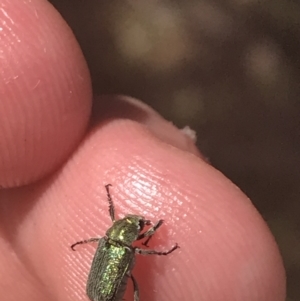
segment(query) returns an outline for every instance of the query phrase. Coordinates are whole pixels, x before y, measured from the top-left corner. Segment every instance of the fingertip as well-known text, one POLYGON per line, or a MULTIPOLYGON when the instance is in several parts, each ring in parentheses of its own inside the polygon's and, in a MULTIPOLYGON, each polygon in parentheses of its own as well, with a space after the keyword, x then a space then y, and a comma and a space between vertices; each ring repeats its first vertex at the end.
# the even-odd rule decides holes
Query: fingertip
POLYGON ((58 168, 79 142, 83 135, 88 123, 91 107, 91 86, 88 69, 80 49, 70 29, 51 5, 46 1, 21 1, 17 0, 9 1, 5 0, 0 11, 0 22, 2 26, 2 38, 1 43, 5 46, 1 55, 2 64, 0 88, 1 95, 0 128, 0 185, 4 187, 18 186, 35 181, 58 168))
POLYGON ((42 195, 42 206, 37 210, 33 209, 32 218, 26 223, 36 222, 43 230, 35 236, 39 244, 33 242, 30 248, 26 245, 26 239, 32 233, 22 233, 22 241, 27 252, 40 276, 56 288, 62 299, 66 292, 55 276, 58 272, 64 276, 64 283, 72 293, 72 298, 84 298, 84 288, 95 248, 87 246, 84 250, 84 259, 66 254, 66 247, 70 241, 97 236, 103 237, 111 222, 108 212, 107 196, 104 186, 111 182, 113 186, 112 194, 118 215, 127 214, 140 214, 154 221, 162 219, 166 221, 151 242, 151 249, 166 251, 175 244, 179 249, 170 256, 161 256, 138 259, 134 272, 141 286, 141 297, 146 300, 178 300, 206 300, 283 301, 285 293, 284 271, 281 258, 274 239, 265 223, 249 200, 237 187, 218 171, 197 156, 160 140, 144 126, 135 121, 115 118, 107 120, 92 130, 87 136, 55 180, 50 189, 42 195), (43 269, 34 262, 42 250, 44 262, 50 252, 53 259, 52 264, 43 269), (57 238, 61 243, 54 246, 50 243, 57 238))

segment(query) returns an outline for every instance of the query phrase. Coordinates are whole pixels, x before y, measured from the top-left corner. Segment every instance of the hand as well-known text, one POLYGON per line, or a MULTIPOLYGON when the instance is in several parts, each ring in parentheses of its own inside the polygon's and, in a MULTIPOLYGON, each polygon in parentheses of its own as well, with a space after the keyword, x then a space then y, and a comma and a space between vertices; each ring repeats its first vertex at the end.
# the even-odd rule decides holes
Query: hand
MULTIPOLYGON (((151 240, 150 247, 164 252, 177 242, 181 247, 168 256, 140 256, 133 272, 140 288, 141 301, 154 300, 225 301, 230 300, 283 301, 285 297, 285 273, 278 249, 265 223, 246 196, 222 174, 205 162, 189 138, 146 106, 135 100, 123 97, 106 96, 96 99, 91 118, 92 95, 90 78, 85 61, 71 31, 47 1, 3 1, 0 12, 1 32, 0 165, 0 237, 0 290, 1 300, 39 301, 44 300, 88 300, 85 293, 87 275, 96 246, 78 246, 74 253, 69 246, 77 241, 95 236, 104 236, 106 230, 111 224, 104 185, 110 183, 117 216, 130 213, 143 215, 154 222, 164 218, 164 223, 151 240)), ((125 300, 134 300, 129 290, 125 296, 125 300)))

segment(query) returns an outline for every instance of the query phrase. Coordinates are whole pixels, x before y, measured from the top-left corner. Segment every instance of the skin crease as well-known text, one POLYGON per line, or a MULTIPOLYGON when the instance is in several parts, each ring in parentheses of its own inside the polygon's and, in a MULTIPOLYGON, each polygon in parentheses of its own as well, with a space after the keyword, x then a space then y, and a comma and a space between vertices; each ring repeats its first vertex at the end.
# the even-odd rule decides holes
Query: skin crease
MULTIPOLYGON (((117 218, 129 213, 141 214, 154 222, 160 219, 166 220, 149 244, 151 248, 166 251, 177 242, 181 248, 168 256, 139 256, 133 273, 139 284, 141 300, 266 301, 283 301, 285 297, 285 274, 279 251, 267 226, 245 195, 223 175, 205 162, 187 137, 145 105, 129 98, 105 96, 98 98, 91 118, 91 86, 86 64, 72 33, 56 11, 47 1, 31 1, 7 0, 0 3, 0 18, 2 30, 0 101, 0 218, 0 293, 2 301, 86 300, 85 283, 96 245, 78 245, 75 252, 70 251, 70 245, 80 240, 104 235, 105 231, 111 224, 104 185, 110 182, 117 218)), ((130 284, 124 299, 133 300, 130 284)))

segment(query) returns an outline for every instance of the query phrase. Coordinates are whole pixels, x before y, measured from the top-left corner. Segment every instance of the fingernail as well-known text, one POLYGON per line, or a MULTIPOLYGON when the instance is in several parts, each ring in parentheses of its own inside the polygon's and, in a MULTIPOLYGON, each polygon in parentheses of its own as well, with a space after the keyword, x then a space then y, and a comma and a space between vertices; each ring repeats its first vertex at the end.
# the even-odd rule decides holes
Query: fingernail
POLYGON ((94 124, 109 118, 118 119, 116 118, 134 120, 144 125, 157 137, 164 142, 180 149, 194 154, 200 157, 204 158, 195 145, 196 141, 196 132, 187 126, 182 129, 178 129, 172 122, 166 120, 154 110, 151 107, 140 101, 131 97, 115 95, 105 95, 97 97, 94 101, 93 114, 92 120, 94 124))

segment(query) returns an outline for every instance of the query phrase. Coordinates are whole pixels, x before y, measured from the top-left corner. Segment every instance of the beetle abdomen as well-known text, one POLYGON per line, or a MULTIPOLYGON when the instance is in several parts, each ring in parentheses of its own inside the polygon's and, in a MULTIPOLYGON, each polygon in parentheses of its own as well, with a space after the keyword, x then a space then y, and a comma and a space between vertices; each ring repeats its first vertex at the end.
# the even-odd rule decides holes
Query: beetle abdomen
POLYGON ((124 247, 106 238, 102 238, 99 242, 92 264, 87 283, 86 292, 91 301, 120 301, 124 294, 126 287, 128 277, 133 266, 134 252, 131 248, 124 247))

